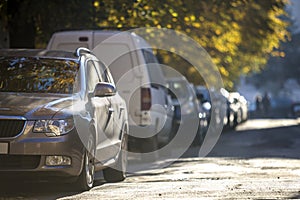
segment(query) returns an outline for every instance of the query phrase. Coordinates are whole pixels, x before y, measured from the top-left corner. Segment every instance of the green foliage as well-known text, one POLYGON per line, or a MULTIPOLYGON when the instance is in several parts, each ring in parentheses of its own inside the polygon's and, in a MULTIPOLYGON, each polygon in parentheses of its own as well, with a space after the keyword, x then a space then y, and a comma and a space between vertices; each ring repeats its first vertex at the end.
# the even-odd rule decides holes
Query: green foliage
MULTIPOLYGON (((234 85, 240 75, 258 71, 264 67, 270 54, 276 55, 274 49, 278 49, 280 42, 285 40, 289 34, 287 30, 288 23, 282 19, 287 15, 284 10, 284 6, 288 3, 287 0, 201 0, 165 0, 161 1, 149 0, 121 0, 117 1, 105 0, 91 0, 87 1, 77 0, 71 0, 67 1, 63 0, 32 0, 28 1, 19 1, 19 12, 21 16, 34 21, 36 32, 36 47, 44 47, 53 32, 57 30, 66 29, 110 27, 122 28, 133 27, 153 27, 174 29, 186 34, 192 38, 205 48, 220 71, 227 88, 232 89, 234 85)), ((174 55, 165 53, 161 57, 162 62, 173 67, 182 72, 192 81, 197 84, 203 82, 201 76, 194 70, 192 66, 174 55)))
MULTIPOLYGON (((288 24, 281 17, 286 15, 284 8, 287 1, 283 0, 258 1, 256 0, 229 0, 225 1, 219 0, 202 1, 190 0, 186 1, 180 0, 166 0, 159 3, 153 0, 138 0, 134 2, 122 1, 117 4, 108 0, 103 2, 103 6, 99 8, 99 12, 109 12, 108 18, 104 20, 99 20, 98 26, 127 27, 164 27, 174 29, 182 32, 191 37, 206 49, 219 69, 228 88, 233 88, 235 82, 241 74, 246 74, 251 72, 260 70, 267 62, 269 56, 275 48, 279 47, 280 41, 284 41, 288 34, 287 28, 288 24)), ((164 63, 178 69, 195 82, 201 79, 200 75, 195 75, 196 72, 184 62, 178 63, 178 59, 174 55, 172 60, 167 56, 163 56, 164 63)))

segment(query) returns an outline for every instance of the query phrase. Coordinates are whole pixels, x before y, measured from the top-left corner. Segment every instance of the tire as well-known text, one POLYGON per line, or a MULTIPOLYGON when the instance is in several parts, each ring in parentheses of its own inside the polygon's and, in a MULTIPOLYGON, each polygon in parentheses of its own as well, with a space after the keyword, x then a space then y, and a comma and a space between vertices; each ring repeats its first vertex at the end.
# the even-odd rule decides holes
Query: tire
POLYGON ((239 109, 234 118, 234 123, 233 128, 234 128, 242 122, 242 115, 240 110, 239 109))
POLYGON ((121 146, 121 151, 115 164, 113 167, 109 167, 103 170, 104 179, 108 182, 118 182, 122 181, 126 178, 127 164, 127 158, 128 140, 128 136, 126 132, 123 137, 122 143, 121 146))
POLYGON ((201 146, 204 139, 203 135, 204 133, 202 125, 199 123, 199 128, 198 126, 197 132, 193 141, 192 145, 195 146, 201 146))
POLYGON ((159 144, 158 140, 157 135, 154 135, 154 136, 147 138, 143 138, 141 143, 142 143, 141 147, 142 147, 141 153, 147 153, 155 151, 159 149, 159 144))
POLYGON ((91 134, 88 139, 87 146, 85 151, 84 156, 83 168, 81 173, 77 180, 76 185, 78 189, 83 191, 90 190, 93 186, 95 175, 94 157, 95 149, 95 141, 93 136, 91 134))

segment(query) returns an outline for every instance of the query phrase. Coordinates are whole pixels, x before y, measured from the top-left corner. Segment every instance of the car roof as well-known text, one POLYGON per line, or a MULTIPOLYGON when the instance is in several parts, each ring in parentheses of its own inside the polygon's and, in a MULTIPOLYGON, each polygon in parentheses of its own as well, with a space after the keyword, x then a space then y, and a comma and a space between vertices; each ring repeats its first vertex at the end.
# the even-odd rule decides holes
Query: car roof
POLYGON ((187 79, 183 76, 179 76, 177 77, 167 77, 166 80, 168 82, 178 82, 183 81, 188 83, 187 79))
POLYGON ((0 58, 1 56, 12 57, 23 57, 21 56, 28 57, 41 57, 57 59, 69 59, 74 60, 74 61, 78 59, 78 57, 76 57, 74 53, 65 51, 48 50, 42 49, 0 49, 0 58))
POLYGON ((100 36, 104 37, 100 40, 103 42, 103 41, 110 42, 108 41, 113 41, 116 39, 125 41, 130 37, 135 44, 136 45, 140 48, 146 49, 150 49, 151 45, 141 36, 133 31, 129 30, 125 31, 117 30, 108 30, 104 29, 92 30, 86 29, 88 30, 67 30, 55 32, 54 35, 71 36, 77 36, 75 35, 82 36, 92 34, 96 36, 100 36))

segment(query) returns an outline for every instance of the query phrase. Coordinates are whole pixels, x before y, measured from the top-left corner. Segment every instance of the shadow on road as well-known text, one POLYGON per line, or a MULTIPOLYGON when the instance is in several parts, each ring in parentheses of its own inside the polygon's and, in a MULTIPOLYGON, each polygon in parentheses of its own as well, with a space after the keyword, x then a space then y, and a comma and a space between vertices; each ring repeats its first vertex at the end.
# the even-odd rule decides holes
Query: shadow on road
POLYGON ((76 192, 73 192, 68 188, 59 184, 53 183, 54 184, 46 183, 42 183, 24 182, 21 180, 15 180, 15 182, 9 181, 11 182, 4 182, 2 179, 0 185, 1 189, 0 194, 1 198, 10 199, 42 199, 40 198, 47 199, 56 199, 62 197, 64 197, 76 194, 76 192))
MULTIPOLYGON (((36 199, 51 200, 74 195, 81 193, 80 191, 76 191, 76 188, 74 188, 73 184, 60 183, 54 182, 39 182, 35 181, 25 182, 21 179, 14 179, 14 181, 10 180, 1 180, 0 185, 0 199, 36 199)), ((103 185, 105 183, 102 181, 95 181, 95 187, 103 185)))
MULTIPOLYGON (((257 119, 251 120, 245 124, 238 127, 234 130, 227 131, 222 133, 217 143, 207 157, 226 157, 249 158, 275 157, 284 158, 300 158, 300 125, 294 122, 296 120, 282 119, 257 119)), ((198 157, 199 147, 192 147, 181 157, 198 157)))

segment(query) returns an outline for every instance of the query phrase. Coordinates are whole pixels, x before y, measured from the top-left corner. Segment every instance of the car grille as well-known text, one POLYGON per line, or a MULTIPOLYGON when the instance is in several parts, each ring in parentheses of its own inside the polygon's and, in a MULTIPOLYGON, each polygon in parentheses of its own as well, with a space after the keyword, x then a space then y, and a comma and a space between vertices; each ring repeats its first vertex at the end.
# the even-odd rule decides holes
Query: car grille
POLYGON ((13 137, 14 137, 21 133, 23 129, 25 124, 25 120, 9 119, 0 119, 0 138, 13 137))
POLYGON ((36 155, 0 155, 0 170, 11 170, 18 169, 16 170, 23 169, 33 169, 37 168, 40 162, 40 156, 36 155))

